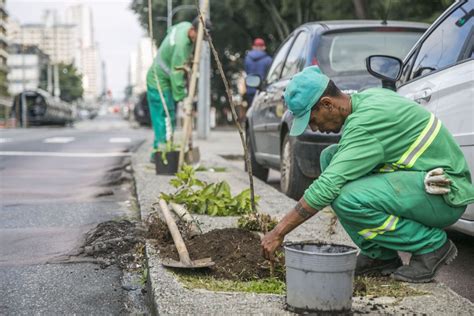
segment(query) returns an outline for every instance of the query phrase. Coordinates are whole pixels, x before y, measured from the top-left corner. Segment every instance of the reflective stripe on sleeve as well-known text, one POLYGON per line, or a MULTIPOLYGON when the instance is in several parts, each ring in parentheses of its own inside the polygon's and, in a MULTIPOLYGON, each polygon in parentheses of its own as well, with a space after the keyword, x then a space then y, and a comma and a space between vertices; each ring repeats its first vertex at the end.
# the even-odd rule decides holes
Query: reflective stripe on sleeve
POLYGON ((396 229, 396 226, 399 220, 399 217, 392 215, 390 215, 381 226, 374 228, 370 228, 362 230, 358 232, 361 236, 368 240, 371 239, 375 238, 378 234, 383 234, 388 231, 392 231, 396 229))

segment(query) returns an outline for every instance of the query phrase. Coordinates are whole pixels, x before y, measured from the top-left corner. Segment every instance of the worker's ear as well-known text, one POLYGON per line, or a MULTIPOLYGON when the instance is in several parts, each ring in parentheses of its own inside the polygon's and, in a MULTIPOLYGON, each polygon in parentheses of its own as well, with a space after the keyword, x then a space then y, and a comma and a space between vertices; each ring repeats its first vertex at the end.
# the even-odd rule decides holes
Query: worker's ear
POLYGON ((334 108, 334 104, 333 100, 329 97, 325 96, 320 99, 319 104, 320 104, 322 108, 324 108, 329 111, 332 111, 334 108))

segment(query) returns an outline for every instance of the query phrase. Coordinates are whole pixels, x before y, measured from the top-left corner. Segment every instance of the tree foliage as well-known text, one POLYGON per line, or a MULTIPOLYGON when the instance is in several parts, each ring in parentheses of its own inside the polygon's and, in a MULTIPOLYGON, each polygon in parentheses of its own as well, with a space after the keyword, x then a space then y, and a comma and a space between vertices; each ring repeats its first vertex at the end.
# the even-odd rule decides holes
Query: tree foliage
POLYGON ((69 64, 59 63, 59 79, 60 93, 60 97, 63 101, 70 102, 74 101, 78 99, 82 98, 84 92, 82 82, 82 75, 78 73, 77 69, 75 68, 73 64, 69 64))
MULTIPOLYGON (((283 40, 298 26, 311 21, 357 19, 380 19, 414 21, 432 23, 454 0, 371 0, 234 0, 210 0, 211 18, 213 25, 212 35, 214 44, 219 51, 223 66, 229 78, 234 73, 243 69, 242 60, 245 53, 250 47, 253 39, 257 37, 263 38, 267 44, 267 49, 270 54, 274 53, 283 40)), ((153 0, 153 24, 155 42, 159 44, 166 34, 166 21, 162 21, 166 14, 166 0, 153 0)), ((148 17, 147 0, 132 0, 131 9, 136 12, 142 26, 148 30, 148 17)), ((212 82, 213 100, 219 100, 224 93, 224 89, 217 72, 213 66, 212 82)), ((173 19, 173 24, 185 20, 191 21, 196 15, 196 11, 187 9, 177 12, 173 19)), ((182 5, 195 5, 195 0, 172 0, 173 8, 182 5)))

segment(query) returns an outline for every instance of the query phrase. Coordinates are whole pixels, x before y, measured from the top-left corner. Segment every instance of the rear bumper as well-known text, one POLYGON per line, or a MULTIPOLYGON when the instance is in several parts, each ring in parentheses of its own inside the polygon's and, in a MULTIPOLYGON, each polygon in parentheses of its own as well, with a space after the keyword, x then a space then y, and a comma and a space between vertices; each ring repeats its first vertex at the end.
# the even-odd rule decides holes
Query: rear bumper
POLYGON ((327 147, 338 142, 340 138, 340 135, 332 134, 323 134, 310 132, 306 132, 295 139, 294 147, 296 160, 300 171, 306 176, 310 178, 317 178, 320 173, 320 153, 327 147))

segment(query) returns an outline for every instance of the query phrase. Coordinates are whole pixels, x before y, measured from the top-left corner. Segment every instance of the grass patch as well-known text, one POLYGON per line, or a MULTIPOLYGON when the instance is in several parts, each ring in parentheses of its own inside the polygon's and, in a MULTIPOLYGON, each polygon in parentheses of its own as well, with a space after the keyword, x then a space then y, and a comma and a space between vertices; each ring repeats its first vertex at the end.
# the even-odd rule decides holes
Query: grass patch
POLYGON ((200 166, 194 170, 197 172, 207 172, 205 171, 214 172, 226 172, 228 168, 222 167, 213 166, 213 167, 200 166))
POLYGON ((185 288, 191 289, 196 288, 205 289, 210 291, 241 292, 274 294, 278 294, 282 295, 285 294, 286 290, 285 282, 275 278, 270 278, 248 281, 237 281, 218 279, 208 276, 200 276, 185 274, 179 274, 178 277, 179 281, 183 284, 185 288))
POLYGON ((411 296, 417 296, 429 294, 428 292, 422 291, 416 289, 411 287, 405 283, 394 280, 389 277, 355 277, 354 283, 354 287, 353 296, 369 296, 380 297, 385 296, 390 297, 401 298, 411 296))

